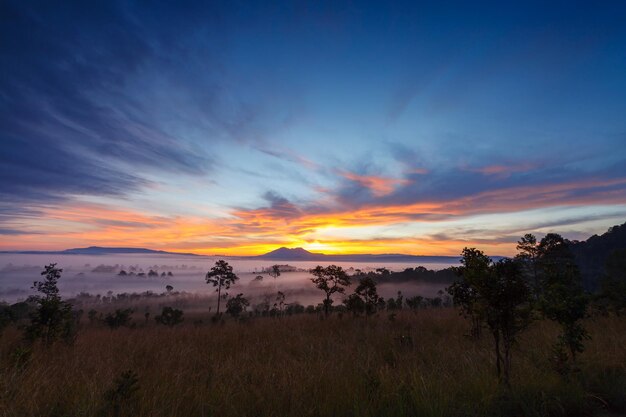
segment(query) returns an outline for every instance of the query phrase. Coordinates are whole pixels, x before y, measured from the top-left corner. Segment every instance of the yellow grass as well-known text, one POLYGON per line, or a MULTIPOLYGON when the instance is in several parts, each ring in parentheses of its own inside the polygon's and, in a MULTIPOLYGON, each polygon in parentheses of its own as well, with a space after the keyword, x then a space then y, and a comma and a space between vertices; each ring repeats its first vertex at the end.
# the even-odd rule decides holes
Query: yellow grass
POLYGON ((467 323, 451 308, 400 313, 393 322, 386 313, 370 319, 332 316, 326 321, 313 314, 279 318, 258 318, 243 322, 227 321, 221 324, 193 325, 190 316, 182 326, 167 328, 153 324, 115 330, 84 323, 74 346, 59 343, 47 349, 37 344, 25 363, 19 331, 13 327, 5 331, 0 341, 0 416, 83 416, 114 415, 103 395, 124 370, 134 370, 140 378, 135 403, 123 404, 120 415, 147 416, 368 416, 577 415, 625 411, 626 318, 596 317, 584 323, 593 336, 579 360, 580 370, 567 381, 551 370, 548 358, 558 330, 549 322, 537 322, 524 335, 514 354, 512 392, 500 387, 496 378, 489 335, 476 342, 465 337, 467 323), (400 343, 400 336, 411 336, 412 346, 400 343))

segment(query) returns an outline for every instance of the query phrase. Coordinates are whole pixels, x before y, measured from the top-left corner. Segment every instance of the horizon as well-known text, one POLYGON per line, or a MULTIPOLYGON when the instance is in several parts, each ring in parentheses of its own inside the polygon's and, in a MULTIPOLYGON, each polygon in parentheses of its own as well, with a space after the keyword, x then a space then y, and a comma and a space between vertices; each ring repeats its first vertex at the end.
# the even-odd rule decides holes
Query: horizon
POLYGON ((6 2, 0 8, 0 119, 0 251, 56 251, 93 246, 139 248, 204 255, 256 256, 284 246, 325 254, 402 254, 418 256, 458 256, 464 247, 475 247, 495 256, 511 256, 521 235, 555 232, 570 240, 584 240, 626 220, 626 4, 570 5, 531 3, 518 5, 394 3, 390 5, 282 2, 241 7, 227 3, 148 6, 124 1, 56 6, 41 2, 6 2))

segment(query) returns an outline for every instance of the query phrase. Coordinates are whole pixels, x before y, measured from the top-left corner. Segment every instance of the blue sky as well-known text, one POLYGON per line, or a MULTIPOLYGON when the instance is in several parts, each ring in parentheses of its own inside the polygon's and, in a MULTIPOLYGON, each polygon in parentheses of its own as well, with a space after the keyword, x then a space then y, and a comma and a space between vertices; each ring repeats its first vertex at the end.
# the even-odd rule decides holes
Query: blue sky
POLYGON ((359 251, 457 254, 465 245, 485 247, 491 253, 510 254, 521 233, 556 231, 576 240, 626 220, 626 7, 623 2, 572 2, 468 3, 279 2, 97 2, 63 3, 6 1, 0 7, 0 242, 5 249, 47 249, 94 244, 136 246, 227 253, 257 253, 278 245, 299 246, 329 252, 359 251))

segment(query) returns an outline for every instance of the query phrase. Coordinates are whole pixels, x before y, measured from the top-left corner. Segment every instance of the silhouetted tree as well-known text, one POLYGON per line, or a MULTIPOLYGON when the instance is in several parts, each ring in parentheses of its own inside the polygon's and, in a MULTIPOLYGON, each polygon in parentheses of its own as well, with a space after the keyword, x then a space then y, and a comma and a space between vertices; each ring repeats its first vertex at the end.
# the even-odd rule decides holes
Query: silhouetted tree
POLYGON ((274 282, 277 280, 275 279, 281 275, 281 273, 279 265, 273 265, 269 270, 268 274, 272 277, 274 278, 274 282))
POLYGON ((183 322, 183 311, 169 307, 163 307, 161 315, 155 316, 155 321, 160 324, 172 326, 179 324, 183 322))
POLYGON ((461 267, 456 268, 456 273, 462 278, 456 281, 446 289, 452 298, 455 305, 460 307, 463 315, 471 319, 471 333, 472 337, 476 338, 480 337, 481 323, 484 316, 484 306, 479 302, 479 295, 477 291, 485 280, 489 278, 490 272, 491 259, 478 249, 472 248, 464 248, 462 252, 461 267))
POLYGON ((166 290, 168 294, 171 294, 173 290, 173 286, 171 285, 166 285, 166 290))
POLYGON ((285 303, 286 297, 284 293, 280 291, 278 291, 275 301, 274 308, 276 308, 280 314, 282 314, 285 303))
POLYGON ((365 312, 365 304, 361 297, 357 293, 353 293, 346 297, 343 302, 346 307, 346 309, 354 315, 358 315, 365 312))
POLYGON ((613 251, 606 261, 606 275, 601 281, 600 292, 597 298, 601 304, 602 308, 613 312, 619 316, 626 308, 626 249, 622 249, 613 251))
POLYGON ((233 272, 233 268, 225 260, 218 260, 208 273, 207 271, 205 279, 208 284, 212 284, 217 289, 215 290, 218 294, 218 302, 216 315, 219 316, 220 312, 220 306, 222 295, 222 288, 228 289, 240 278, 235 274, 233 272))
POLYGON ((62 336, 67 340, 71 340, 75 331, 75 323, 72 316, 72 306, 70 303, 63 301, 59 294, 58 281, 61 277, 62 269, 56 267, 56 263, 52 263, 44 267, 44 271, 40 273, 46 277, 43 281, 34 281, 32 288, 38 291, 41 295, 30 296, 29 300, 37 305, 36 310, 31 314, 30 323, 26 328, 26 335, 28 339, 33 340, 37 338, 41 338, 44 344, 48 346, 56 339, 62 336))
POLYGON ((345 293, 345 287, 350 285, 350 278, 340 266, 332 265, 325 267, 319 266, 309 271, 314 276, 311 280, 318 289, 322 290, 325 294, 325 298, 323 302, 325 315, 328 316, 330 312, 330 308, 333 302, 331 296, 336 293, 345 293))
POLYGON ((519 262, 508 259, 504 259, 492 265, 492 274, 489 280, 485 281, 483 287, 478 289, 479 296, 485 304, 485 320, 494 338, 498 375, 502 377, 504 383, 509 386, 511 363, 511 348, 516 341, 519 333, 528 327, 531 321, 531 292, 526 280, 524 279, 519 262), (502 352, 500 348, 500 339, 502 339, 502 352), (500 362, 502 362, 502 375, 501 371, 500 362))
POLYGON ((494 264, 481 250, 464 248, 462 255, 463 267, 459 268, 459 272, 462 279, 454 283, 448 290, 456 305, 460 306, 464 315, 472 319, 473 334, 477 333, 475 328, 485 323, 493 337, 496 360, 496 368, 498 375, 506 385, 509 385, 511 362, 511 349, 516 340, 519 333, 527 327, 531 319, 530 289, 522 273, 519 261, 504 259, 494 264))
POLYGON ((520 252, 516 255, 516 259, 520 260, 523 266, 524 271, 533 285, 533 292, 536 299, 539 297, 541 288, 540 283, 538 268, 539 247, 536 238, 533 234, 525 234, 517 243, 516 249, 520 252))
POLYGON ((129 308, 127 309, 116 309, 114 313, 110 313, 106 314, 104 320, 107 325, 112 329, 114 329, 125 326, 129 326, 132 319, 133 310, 129 308))
POLYGON ((585 317, 589 299, 583 290, 581 276, 572 254, 565 240, 559 234, 549 233, 541 241, 539 245, 538 266, 541 276, 541 296, 539 302, 540 308, 547 318, 555 321, 561 325, 562 333, 559 337, 558 345, 554 348, 558 351, 562 347, 566 347, 572 360, 576 361, 576 354, 584 350, 583 340, 588 339, 589 335, 580 322, 585 317))
POLYGON ((406 299, 406 303, 410 310, 416 310, 420 308, 422 304, 423 300, 423 296, 414 296, 406 299))
POLYGON ((242 292, 236 296, 229 299, 226 304, 226 313, 231 315, 233 317, 238 318, 242 313, 246 311, 246 308, 250 305, 248 299, 244 298, 242 292))
POLYGON ((0 304, 0 336, 1 336, 4 329, 5 328, 12 322, 16 320, 14 313, 11 308, 7 305, 3 304, 0 304))
POLYGON ((373 278, 369 277, 364 277, 359 280, 359 283, 355 290, 355 294, 356 294, 362 299, 364 306, 366 314, 370 315, 376 312, 377 306, 381 304, 383 298, 378 295, 376 282, 373 278))

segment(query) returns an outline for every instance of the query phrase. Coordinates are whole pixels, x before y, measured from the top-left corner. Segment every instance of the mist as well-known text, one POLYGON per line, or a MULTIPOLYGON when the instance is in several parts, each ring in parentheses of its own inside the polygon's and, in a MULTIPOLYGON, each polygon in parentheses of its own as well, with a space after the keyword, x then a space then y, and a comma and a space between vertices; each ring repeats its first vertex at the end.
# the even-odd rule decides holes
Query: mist
MULTIPOLYGON (((204 297, 214 297, 214 288, 205 282, 205 274, 215 263, 218 257, 203 257, 164 255, 138 255, 134 254, 94 255, 0 254, 0 300, 11 303, 23 300, 34 293, 31 287, 34 281, 41 279, 40 273, 46 264, 55 263, 64 270, 58 286, 63 297, 74 297, 82 293, 97 295, 152 292, 157 294, 165 292, 168 284, 177 292, 204 297), (119 276, 121 270, 134 275, 119 276), (147 276, 150 270, 156 272, 158 276, 147 276)), ((307 271, 317 265, 329 265, 321 262, 303 262, 299 261, 283 262, 236 258, 225 258, 240 278, 229 290, 230 295, 243 293, 253 304, 264 298, 270 297, 280 291, 286 294, 286 302, 317 305, 323 297, 310 280, 311 276, 307 271), (261 271, 276 263, 291 265, 296 271, 283 273, 276 280, 261 271), (263 276, 262 280, 254 279, 259 275, 263 276)), ((395 297, 399 290, 406 296, 420 295, 427 297, 435 296, 444 286, 430 283, 402 283, 381 283, 379 293, 384 297, 395 297)), ((356 268, 367 272, 383 267, 396 272, 419 265, 411 263, 375 263, 334 262, 352 274, 356 268)), ((424 263, 425 268, 437 270, 453 265, 444 263, 424 263)), ((341 302, 342 297, 335 297, 335 305, 341 302)))

